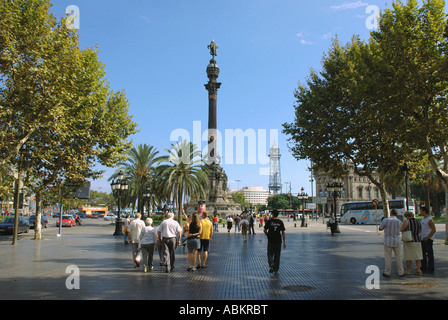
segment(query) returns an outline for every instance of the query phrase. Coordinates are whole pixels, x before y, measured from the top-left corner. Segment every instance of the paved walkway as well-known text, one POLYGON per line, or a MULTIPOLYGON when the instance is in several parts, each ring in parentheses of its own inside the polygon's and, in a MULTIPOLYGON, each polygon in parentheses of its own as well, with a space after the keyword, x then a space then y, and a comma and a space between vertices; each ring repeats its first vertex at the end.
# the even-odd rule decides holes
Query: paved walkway
POLYGON ((368 289, 365 281, 376 273, 368 270, 370 265, 381 274, 384 266, 383 237, 376 232, 375 226, 341 226, 342 233, 332 237, 322 221, 312 221, 306 229, 287 221, 287 249, 282 251, 280 270, 278 274, 270 274, 267 265, 266 251, 267 241, 261 229, 256 228, 256 234, 248 235, 248 240, 245 244, 240 233, 228 232, 221 226, 212 241, 207 268, 187 273, 187 252, 177 247, 175 270, 167 275, 159 265, 159 257, 155 255, 155 270, 146 274, 133 268, 130 247, 123 244, 122 238, 112 236, 114 227, 108 223, 93 222, 86 219, 84 225, 69 229, 64 228, 61 237, 56 236, 56 228, 52 227, 43 230, 44 240, 40 241, 31 240, 31 234, 19 236, 18 245, 11 245, 10 236, 0 236, 0 299, 5 300, 76 299, 95 300, 136 299, 201 301, 206 300, 249 300, 261 302, 272 300, 347 300, 433 299, 438 300, 448 299, 448 247, 443 244, 445 229, 443 225, 438 225, 437 239, 434 246, 436 261, 436 273, 432 275, 398 277, 395 270, 390 279, 379 277, 379 282, 366 282, 380 284, 378 289, 368 289), (66 283, 71 271, 66 268, 73 265, 79 269, 79 289, 67 289, 66 283))

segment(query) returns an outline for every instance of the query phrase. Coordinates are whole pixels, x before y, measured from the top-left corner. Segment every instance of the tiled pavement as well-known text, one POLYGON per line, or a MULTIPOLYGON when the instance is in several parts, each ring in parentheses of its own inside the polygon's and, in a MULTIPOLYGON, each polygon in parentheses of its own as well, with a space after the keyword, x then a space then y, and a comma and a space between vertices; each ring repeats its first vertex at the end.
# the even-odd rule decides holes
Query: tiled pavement
POLYGON ((187 272, 187 252, 183 252, 182 247, 177 248, 174 273, 166 274, 159 265, 159 257, 155 255, 155 268, 153 272, 144 273, 133 268, 130 247, 123 244, 122 237, 113 237, 113 225, 88 221, 82 226, 63 230, 61 237, 57 237, 53 228, 44 229, 44 240, 38 241, 31 240, 31 235, 20 235, 18 245, 12 246, 8 236, 0 236, 0 299, 5 300, 61 300, 114 300, 118 299, 183 300, 195 301, 212 300, 249 300, 253 301, 286 300, 358 300, 425 299, 444 300, 448 298, 448 247, 443 244, 445 225, 438 226, 437 239, 435 243, 436 273, 432 275, 398 277, 396 273, 387 279, 379 276, 379 289, 368 289, 366 285, 375 273, 367 270, 368 266, 378 266, 381 274, 384 263, 382 236, 376 233, 375 226, 341 226, 342 233, 332 237, 322 221, 312 221, 306 229, 285 220, 287 229, 287 248, 282 251, 280 270, 277 275, 269 273, 266 255, 266 238, 260 229, 256 227, 256 234, 248 235, 248 240, 245 244, 240 233, 228 232, 221 226, 212 241, 207 269, 201 269, 194 272, 187 272), (71 272, 65 268, 72 265, 79 269, 79 289, 67 289, 66 282, 71 272))

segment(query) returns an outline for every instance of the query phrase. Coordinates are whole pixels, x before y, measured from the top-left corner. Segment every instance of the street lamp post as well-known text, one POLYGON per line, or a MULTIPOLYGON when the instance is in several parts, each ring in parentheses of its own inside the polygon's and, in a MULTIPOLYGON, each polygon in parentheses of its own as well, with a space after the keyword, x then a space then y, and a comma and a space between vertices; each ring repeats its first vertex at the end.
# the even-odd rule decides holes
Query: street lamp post
POLYGON ((148 184, 146 187, 145 193, 143 195, 144 200, 147 200, 145 201, 147 204, 147 217, 151 216, 150 215, 149 206, 150 208, 151 192, 150 187, 148 184))
POLYGON ((302 200, 302 212, 301 223, 301 227, 307 227, 306 222, 305 215, 304 200, 307 200, 308 198, 308 194, 304 192, 304 188, 302 186, 301 191, 301 192, 302 193, 298 194, 298 199, 301 200, 302 200))
POLYGON ((114 196, 118 199, 118 216, 116 220, 116 224, 115 231, 113 235, 116 236, 122 235, 123 220, 121 218, 121 203, 122 199, 127 193, 128 189, 128 185, 126 181, 123 177, 123 173, 124 172, 120 171, 116 180, 115 181, 113 180, 111 184, 111 188, 114 196))
POLYGON ((337 214, 337 198, 341 196, 341 194, 343 186, 341 182, 336 181, 335 177, 333 183, 328 183, 326 187, 331 193, 332 191, 334 209, 332 213, 334 216, 334 233, 340 233, 340 230, 338 225, 337 214))

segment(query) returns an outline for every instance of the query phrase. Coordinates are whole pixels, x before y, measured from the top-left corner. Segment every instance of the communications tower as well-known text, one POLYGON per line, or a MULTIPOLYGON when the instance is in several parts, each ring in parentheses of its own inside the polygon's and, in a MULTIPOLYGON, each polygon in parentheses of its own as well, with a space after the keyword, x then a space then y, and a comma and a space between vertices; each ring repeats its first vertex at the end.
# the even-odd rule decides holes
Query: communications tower
POLYGON ((275 144, 270 148, 270 155, 269 153, 270 163, 270 170, 269 187, 268 185, 269 191, 272 191, 275 195, 279 193, 281 189, 282 186, 281 179, 280 158, 281 156, 279 147, 275 144))

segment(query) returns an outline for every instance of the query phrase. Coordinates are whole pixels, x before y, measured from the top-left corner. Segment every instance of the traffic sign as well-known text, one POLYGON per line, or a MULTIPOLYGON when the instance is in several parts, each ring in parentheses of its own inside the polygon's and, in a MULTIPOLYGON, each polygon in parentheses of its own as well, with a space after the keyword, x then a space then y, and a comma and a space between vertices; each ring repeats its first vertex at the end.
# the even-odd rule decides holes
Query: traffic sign
POLYGON ((377 199, 373 199, 372 202, 373 206, 377 207, 379 204, 379 200, 377 199))

